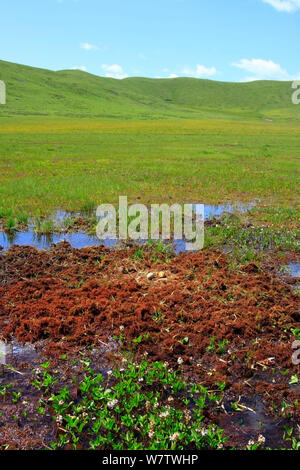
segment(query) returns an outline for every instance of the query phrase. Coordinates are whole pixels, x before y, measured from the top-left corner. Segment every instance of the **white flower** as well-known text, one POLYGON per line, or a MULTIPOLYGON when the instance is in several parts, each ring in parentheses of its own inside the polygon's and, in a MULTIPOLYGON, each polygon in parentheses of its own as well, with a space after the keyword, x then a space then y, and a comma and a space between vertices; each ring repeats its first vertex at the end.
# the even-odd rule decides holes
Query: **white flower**
POLYGON ((61 425, 63 422, 63 417, 60 415, 56 417, 56 423, 61 425))
POLYGON ((179 437, 180 436, 178 432, 175 432, 174 434, 170 436, 170 440, 173 441, 177 441, 179 437))
POLYGON ((122 324, 119 329, 121 330, 119 331, 123 331, 125 328, 122 324))
POLYGON ((118 403, 118 400, 116 399, 111 400, 113 401, 108 402, 107 406, 109 409, 113 409, 118 403))
POLYGON ((151 440, 153 438, 155 433, 153 432, 155 431, 150 431, 149 430, 148 435, 151 440))
POLYGON ((168 417, 169 416, 169 412, 167 409, 167 411, 160 413, 159 417, 164 418, 168 417))
POLYGON ((177 361, 179 365, 182 365, 184 361, 183 360, 180 356, 177 361))
POLYGON ((258 436, 258 444, 265 444, 265 440, 266 440, 264 436, 261 434, 258 436))
POLYGON ((255 443, 254 440, 250 439, 248 443, 248 446, 252 446, 256 444, 255 443))
POLYGON ((109 370, 107 373, 108 376, 111 376, 113 374, 112 370, 109 370))

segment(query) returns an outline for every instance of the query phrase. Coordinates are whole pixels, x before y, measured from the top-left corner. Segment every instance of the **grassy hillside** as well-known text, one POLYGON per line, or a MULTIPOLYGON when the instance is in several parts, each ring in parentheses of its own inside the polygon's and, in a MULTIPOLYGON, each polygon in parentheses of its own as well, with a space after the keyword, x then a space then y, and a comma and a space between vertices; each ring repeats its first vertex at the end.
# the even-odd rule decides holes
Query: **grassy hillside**
POLYGON ((7 106, 0 106, 0 117, 30 115, 73 117, 139 119, 186 118, 192 119, 207 118, 271 118, 282 120, 300 120, 300 106, 293 105, 291 101, 291 83, 285 82, 262 81, 247 83, 229 83, 189 78, 160 79, 131 78, 120 80, 100 77, 76 70, 60 71, 56 72, 0 61, 0 80, 6 81, 7 91, 7 106))

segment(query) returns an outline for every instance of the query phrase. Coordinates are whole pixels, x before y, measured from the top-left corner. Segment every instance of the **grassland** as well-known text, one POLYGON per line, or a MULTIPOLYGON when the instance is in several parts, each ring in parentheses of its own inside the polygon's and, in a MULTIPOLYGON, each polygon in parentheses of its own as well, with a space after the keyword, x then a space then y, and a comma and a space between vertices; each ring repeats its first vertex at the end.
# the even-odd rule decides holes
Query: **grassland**
POLYGON ((145 203, 162 202, 190 202, 221 203, 225 201, 251 201, 258 198, 263 204, 289 208, 299 200, 299 162, 300 124, 280 124, 265 122, 241 122, 225 120, 127 121, 72 120, 62 118, 58 120, 32 118, 27 120, 18 118, 2 121, 0 132, 0 166, 1 170, 0 205, 2 213, 9 209, 16 213, 32 215, 44 214, 60 208, 72 211, 80 211, 104 202, 116 203, 119 195, 127 195, 131 201, 139 200, 145 203))
POLYGON ((216 203, 259 200, 262 210, 256 215, 266 220, 287 222, 299 219, 299 212, 296 208, 299 198, 300 106, 291 105, 291 84, 287 82, 261 82, 234 84, 191 79, 153 80, 136 78, 121 80, 106 79, 78 71, 53 72, 0 61, 0 76, 7 84, 7 105, 0 107, 0 217, 8 214, 27 216, 43 215, 59 208, 71 211, 81 211, 105 202, 116 203, 119 195, 128 195, 130 201, 138 200, 147 204, 157 202, 193 202, 216 203), (263 119, 272 118, 272 122, 263 119))

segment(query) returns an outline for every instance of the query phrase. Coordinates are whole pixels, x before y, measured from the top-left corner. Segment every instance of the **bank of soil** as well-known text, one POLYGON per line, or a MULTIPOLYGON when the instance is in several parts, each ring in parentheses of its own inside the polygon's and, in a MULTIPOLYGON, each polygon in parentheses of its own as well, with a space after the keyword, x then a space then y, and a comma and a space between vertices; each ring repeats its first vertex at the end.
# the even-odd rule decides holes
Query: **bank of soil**
MULTIPOLYGON (((228 438, 228 446, 245 447, 250 439, 256 439, 261 433, 266 439, 266 444, 274 448, 283 445, 284 426, 297 430, 300 414, 300 387, 294 377, 299 377, 299 367, 292 362, 294 331, 300 327, 299 296, 291 286, 269 269, 265 270, 253 263, 234 269, 229 260, 222 252, 203 251, 196 254, 188 253, 177 256, 159 253, 153 249, 131 247, 117 250, 97 247, 78 250, 65 243, 61 243, 46 251, 15 246, 0 254, 0 340, 34 344, 65 377, 65 371, 60 359, 63 354, 71 357, 93 345, 93 359, 99 370, 119 361, 124 354, 137 360, 146 356, 150 360, 166 361, 174 368, 181 368, 186 377, 211 389, 216 389, 216 384, 226 383, 225 392, 219 404, 213 404, 206 419, 223 427, 228 438)), ((33 445, 25 442, 24 431, 30 425, 11 423, 18 431, 14 444, 16 448, 38 447, 55 433, 53 421, 44 419, 42 429, 43 439, 38 438, 38 425, 31 427, 33 445)), ((29 360, 17 365, 23 374, 19 376, 10 371, 25 391, 34 360, 29 360)), ((8 427, 0 428, 0 443, 4 444, 6 434, 11 435, 8 427)), ((4 375, 3 381, 13 379, 4 375)), ((5 407, 0 398, 0 409, 5 407)))

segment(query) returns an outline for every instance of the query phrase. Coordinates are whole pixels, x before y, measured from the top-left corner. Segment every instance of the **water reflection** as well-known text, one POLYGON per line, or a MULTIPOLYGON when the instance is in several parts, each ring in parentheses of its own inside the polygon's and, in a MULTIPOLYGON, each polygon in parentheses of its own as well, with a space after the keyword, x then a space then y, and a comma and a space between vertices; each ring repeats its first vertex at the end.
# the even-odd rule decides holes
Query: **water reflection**
POLYGON ((226 213, 232 213, 237 212, 244 213, 251 210, 252 209, 256 206, 256 202, 252 202, 247 204, 243 203, 230 204, 214 205, 205 205, 204 208, 204 219, 207 220, 211 219, 215 217, 219 217, 226 213))
POLYGON ((34 360, 39 357, 39 353, 35 349, 34 345, 28 344, 24 345, 16 341, 14 341, 7 343, 0 340, 0 365, 11 364, 15 362, 16 360, 21 361, 30 361, 34 360))
POLYGON ((289 263, 291 264, 287 265, 287 272, 290 277, 296 278, 300 278, 300 264, 298 263, 289 263))
POLYGON ((104 245, 108 247, 113 246, 117 243, 116 240, 109 240, 101 241, 95 236, 91 236, 85 233, 80 232, 76 233, 60 234, 59 233, 55 234, 40 235, 33 232, 28 231, 26 232, 17 232, 12 235, 9 235, 4 233, 0 233, 0 245, 5 249, 6 249, 13 245, 27 246, 31 246, 41 250, 47 250, 54 244, 64 241, 68 242, 75 248, 104 245))
MULTIPOLYGON (((31 222, 29 225, 29 230, 25 232, 4 233, 0 233, 0 246, 7 250, 11 245, 31 246, 41 250, 47 250, 54 244, 64 241, 69 242, 73 248, 80 248, 103 245, 107 247, 115 247, 119 242, 116 240, 100 240, 95 236, 90 235, 84 232, 44 234, 38 234, 34 232, 34 227, 31 222)), ((219 217, 225 213, 231 213, 235 211, 241 212, 245 212, 252 209, 256 203, 244 204, 238 203, 234 205, 204 205, 204 219, 207 220, 215 217, 219 217)), ((83 214, 66 212, 61 210, 55 212, 52 219, 57 227, 63 228, 65 219, 83 216, 83 214)), ((178 253, 186 250, 186 242, 183 240, 178 240, 174 242, 175 251, 178 253)), ((194 203, 194 209, 197 213, 197 205, 194 203)))
POLYGON ((0 364, 6 364, 6 360, 7 354, 8 354, 10 350, 10 346, 4 342, 2 341, 0 341, 0 364))

